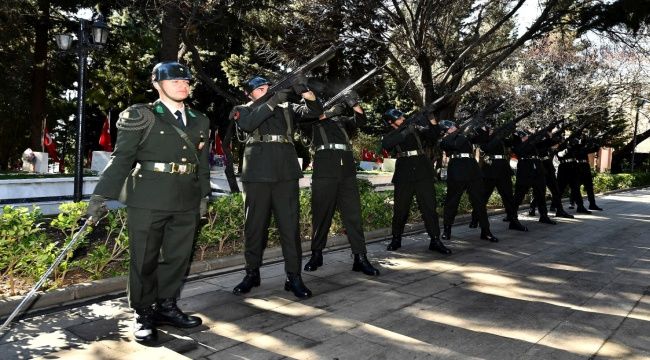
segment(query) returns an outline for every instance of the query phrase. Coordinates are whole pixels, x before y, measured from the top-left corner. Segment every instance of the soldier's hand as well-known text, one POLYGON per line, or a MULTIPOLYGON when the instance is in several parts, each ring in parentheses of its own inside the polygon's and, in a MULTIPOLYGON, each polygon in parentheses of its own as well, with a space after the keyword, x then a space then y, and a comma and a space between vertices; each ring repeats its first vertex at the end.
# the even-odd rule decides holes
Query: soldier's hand
POLYGON ((205 217, 207 214, 208 209, 209 197, 205 197, 201 199, 200 204, 200 215, 201 217, 205 217))
POLYGON ((297 95, 301 95, 306 92, 310 91, 310 90, 307 85, 308 81, 304 74, 297 74, 292 83, 292 87, 294 91, 297 95))
POLYGON ((340 115, 344 113, 346 106, 343 104, 337 104, 324 111, 324 114, 326 118, 332 118, 340 115))
POLYGON ((276 92, 266 103, 272 111, 278 104, 279 104, 287 102, 292 91, 291 89, 283 89, 283 90, 276 92))
POLYGON ((358 106, 358 101, 354 95, 349 93, 344 96, 344 100, 345 104, 351 108, 354 108, 357 104, 358 106))
POLYGON ((89 201, 86 213, 89 217, 89 219, 92 223, 96 224, 108 213, 108 209, 105 202, 106 198, 100 195, 92 195, 89 201))
POLYGON ((239 106, 235 106, 231 111, 229 114, 228 119, 231 120, 239 120, 240 114, 239 106))

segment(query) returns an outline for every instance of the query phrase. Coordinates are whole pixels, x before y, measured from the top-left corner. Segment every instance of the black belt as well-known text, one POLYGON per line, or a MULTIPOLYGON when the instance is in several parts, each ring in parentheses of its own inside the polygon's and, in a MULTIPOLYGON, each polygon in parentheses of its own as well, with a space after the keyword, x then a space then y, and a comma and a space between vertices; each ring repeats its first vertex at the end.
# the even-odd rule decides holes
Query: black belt
POLYGON ((537 160, 541 159, 537 156, 531 156, 527 157, 522 157, 521 160, 537 160))
POLYGON ((331 144, 326 144, 316 147, 315 151, 326 150, 341 150, 345 151, 352 150, 348 145, 344 144, 329 143, 331 144))
POLYGON ((560 163, 567 163, 576 162, 576 159, 572 158, 565 158, 567 159, 561 158, 563 159, 559 159, 560 163))
POLYGON ((588 160, 580 159, 576 159, 576 162, 581 163, 588 163, 588 160))
POLYGON ((264 134, 266 135, 262 135, 259 137, 251 137, 248 141, 247 143, 263 142, 270 143, 292 143, 291 139, 288 137, 284 135, 276 135, 264 134))
POLYGON ((472 154, 468 153, 459 153, 457 154, 453 154, 449 157, 453 159, 462 158, 472 158, 472 154))
POLYGON ((136 164, 136 168, 149 171, 157 172, 161 172, 175 174, 193 174, 197 172, 198 166, 192 163, 185 163, 181 164, 172 162, 168 163, 157 162, 147 161, 141 161, 136 164))
POLYGON ((405 151, 397 153, 397 157, 399 158, 404 157, 416 156, 425 154, 422 151, 418 150, 412 150, 410 151, 405 151))

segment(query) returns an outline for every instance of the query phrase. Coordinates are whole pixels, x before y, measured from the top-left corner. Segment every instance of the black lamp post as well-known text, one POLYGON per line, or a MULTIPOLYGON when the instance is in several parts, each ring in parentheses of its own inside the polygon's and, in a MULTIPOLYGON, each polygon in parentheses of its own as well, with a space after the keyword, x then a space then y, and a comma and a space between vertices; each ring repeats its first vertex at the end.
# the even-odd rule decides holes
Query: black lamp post
POLYGON ((90 51, 100 49, 105 45, 108 37, 108 27, 103 20, 103 16, 99 15, 96 20, 92 22, 84 19, 79 19, 79 27, 76 33, 77 41, 75 47, 71 49, 72 43, 72 36, 68 34, 59 34, 54 36, 57 44, 60 50, 65 51, 69 50, 75 52, 78 58, 79 75, 78 80, 77 109, 77 133, 76 142, 75 165, 74 188, 73 200, 77 202, 81 201, 83 193, 83 176, 84 136, 85 125, 84 116, 85 84, 85 76, 87 61, 87 57, 90 51))
POLYGON ((634 172, 635 160, 635 153, 637 142, 637 134, 640 108, 644 105, 644 103, 648 101, 647 99, 639 97, 638 99, 637 97, 637 108, 634 128, 633 135, 633 141, 631 159, 631 168, 630 172, 634 172))

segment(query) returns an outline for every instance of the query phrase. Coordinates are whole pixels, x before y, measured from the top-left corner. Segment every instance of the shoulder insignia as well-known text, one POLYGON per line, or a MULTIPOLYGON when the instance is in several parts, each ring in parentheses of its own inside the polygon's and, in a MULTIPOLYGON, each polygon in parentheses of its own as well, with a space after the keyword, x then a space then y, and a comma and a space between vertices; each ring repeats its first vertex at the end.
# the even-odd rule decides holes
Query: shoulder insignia
POLYGON ((160 104, 156 104, 155 108, 154 106, 154 111, 159 114, 163 114, 164 113, 164 109, 162 104, 158 103, 160 104))
POLYGON ((151 112, 151 105, 147 104, 136 104, 131 106, 119 114, 119 118, 116 124, 117 128, 121 130, 140 130, 150 126, 155 120, 151 112))

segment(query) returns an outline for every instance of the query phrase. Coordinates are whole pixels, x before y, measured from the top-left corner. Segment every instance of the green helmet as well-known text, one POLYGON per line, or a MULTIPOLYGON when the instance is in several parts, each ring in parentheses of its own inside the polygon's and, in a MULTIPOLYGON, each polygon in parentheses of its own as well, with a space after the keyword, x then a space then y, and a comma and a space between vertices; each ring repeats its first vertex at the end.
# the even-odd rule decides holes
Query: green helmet
POLYGON ((164 61, 166 62, 161 62, 155 65, 152 71, 153 81, 172 80, 192 80, 192 76, 188 67, 179 63, 175 61, 164 61))

